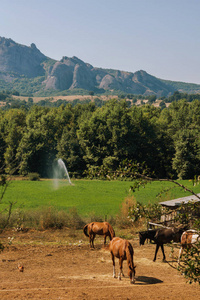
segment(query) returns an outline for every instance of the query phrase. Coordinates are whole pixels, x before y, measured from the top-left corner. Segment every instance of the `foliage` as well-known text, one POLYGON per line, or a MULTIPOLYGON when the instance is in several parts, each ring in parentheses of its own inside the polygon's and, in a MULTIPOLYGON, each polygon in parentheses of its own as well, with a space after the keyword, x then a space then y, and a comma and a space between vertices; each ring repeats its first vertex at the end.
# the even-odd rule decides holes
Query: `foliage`
POLYGON ((164 212, 164 208, 158 203, 150 203, 147 205, 145 205, 139 202, 137 202, 130 208, 129 213, 129 218, 131 222, 136 222, 140 219, 142 219, 142 218, 146 220, 146 224, 150 219, 151 221, 156 220, 160 220, 161 214, 162 216, 164 212))
POLYGON ((70 104, 61 100, 53 103, 50 98, 35 105, 30 97, 28 102, 17 100, 6 100, 6 106, 14 108, 6 110, 0 110, 0 139, 2 147, 0 153, 0 160, 5 163, 5 171, 12 169, 11 162, 15 162, 16 167, 20 163, 19 169, 15 173, 24 174, 36 172, 42 177, 52 177, 52 164, 56 159, 61 157, 73 173, 83 178, 85 170, 90 177, 96 168, 110 169, 112 172, 120 168, 123 161, 131 161, 147 167, 150 173, 160 178, 192 178, 200 173, 200 142, 199 138, 200 128, 200 102, 196 100, 188 103, 184 100, 173 102, 169 107, 162 110, 151 105, 145 105, 141 107, 129 106, 127 101, 114 99, 105 102, 103 106, 98 99, 92 103, 88 98, 81 106, 78 100, 70 104))
POLYGON ((178 213, 176 217, 176 221, 182 224, 188 225, 189 228, 200 230, 200 203, 198 202, 188 202, 187 204, 183 204, 178 207, 177 211, 178 213))
POLYGON ((181 272, 188 281, 190 284, 195 282, 200 284, 200 242, 196 243, 196 244, 189 248, 186 248, 183 253, 182 257, 182 261, 178 268, 179 272, 181 272))

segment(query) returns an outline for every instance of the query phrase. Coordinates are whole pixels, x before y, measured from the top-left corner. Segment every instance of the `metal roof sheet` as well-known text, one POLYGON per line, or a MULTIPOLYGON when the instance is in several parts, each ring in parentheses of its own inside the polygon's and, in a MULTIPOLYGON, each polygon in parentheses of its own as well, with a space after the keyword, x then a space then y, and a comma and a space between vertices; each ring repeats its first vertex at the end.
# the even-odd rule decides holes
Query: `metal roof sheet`
MULTIPOLYGON (((200 201, 199 197, 198 199, 195 195, 192 195, 184 197, 180 198, 174 199, 168 201, 160 202, 161 205, 165 206, 174 207, 179 206, 184 203, 184 204, 192 201, 196 202, 200 201)), ((200 198, 200 194, 196 194, 199 196, 200 198)))

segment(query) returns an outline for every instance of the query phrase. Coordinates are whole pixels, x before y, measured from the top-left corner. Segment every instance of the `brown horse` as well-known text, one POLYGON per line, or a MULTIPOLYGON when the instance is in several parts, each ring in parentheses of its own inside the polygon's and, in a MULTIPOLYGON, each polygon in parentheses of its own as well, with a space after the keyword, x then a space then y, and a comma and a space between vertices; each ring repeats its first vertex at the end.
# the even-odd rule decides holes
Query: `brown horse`
POLYGON ((119 272, 118 279, 121 280, 121 273, 124 277, 123 270, 123 261, 126 260, 127 260, 128 267, 129 269, 128 274, 130 279, 130 283, 135 283, 135 268, 133 260, 134 251, 132 246, 129 241, 126 240, 118 237, 115 237, 110 241, 109 248, 111 255, 113 263, 113 277, 116 278, 115 269, 115 258, 116 256, 119 260, 120 271, 119 272))
POLYGON ((180 264, 180 260, 183 250, 184 249, 192 247, 193 245, 199 241, 200 241, 200 234, 195 230, 188 230, 184 232, 183 233, 181 237, 181 247, 179 251, 178 262, 178 264, 180 264))
POLYGON ((86 236, 89 237, 90 247, 90 248, 94 248, 94 239, 97 233, 99 235, 104 235, 104 247, 106 243, 106 237, 108 236, 110 239, 111 241, 115 236, 115 232, 112 226, 107 222, 93 222, 84 226, 83 231, 86 236))
POLYGON ((152 240, 156 244, 156 248, 154 257, 153 261, 155 262, 156 261, 157 253, 159 249, 160 246, 162 251, 163 257, 163 261, 167 260, 166 259, 165 253, 164 250, 164 244, 170 243, 172 241, 176 242, 180 242, 181 236, 184 231, 185 230, 181 227, 176 227, 178 228, 172 227, 174 228, 164 228, 156 229, 140 232, 139 233, 139 241, 140 245, 144 245, 145 240, 148 239, 152 240))

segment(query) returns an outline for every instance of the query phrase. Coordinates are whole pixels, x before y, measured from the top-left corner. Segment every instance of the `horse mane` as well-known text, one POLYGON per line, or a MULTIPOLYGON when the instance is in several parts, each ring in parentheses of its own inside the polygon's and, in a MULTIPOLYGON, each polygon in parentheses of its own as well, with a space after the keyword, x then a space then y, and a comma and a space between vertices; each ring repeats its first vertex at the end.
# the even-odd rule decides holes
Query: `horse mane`
POLYGON ((115 232, 112 226, 108 223, 109 230, 111 237, 112 240, 115 236, 115 232))
POLYGON ((88 237, 90 236, 88 234, 87 231, 88 224, 86 224, 83 229, 84 234, 88 237))

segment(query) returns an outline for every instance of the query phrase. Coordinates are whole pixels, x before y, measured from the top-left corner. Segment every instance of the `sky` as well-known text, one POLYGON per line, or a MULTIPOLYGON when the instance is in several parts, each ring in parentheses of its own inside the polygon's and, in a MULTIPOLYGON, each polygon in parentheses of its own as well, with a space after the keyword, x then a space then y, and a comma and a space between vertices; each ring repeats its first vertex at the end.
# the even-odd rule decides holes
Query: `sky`
POLYGON ((131 72, 142 70, 158 78, 169 80, 200 84, 200 0, 71 0, 1 0, 0 7, 0 36, 11 39, 20 44, 28 46, 34 43, 41 52, 52 59, 61 60, 63 56, 71 57, 75 56, 95 67, 114 69, 131 72))

